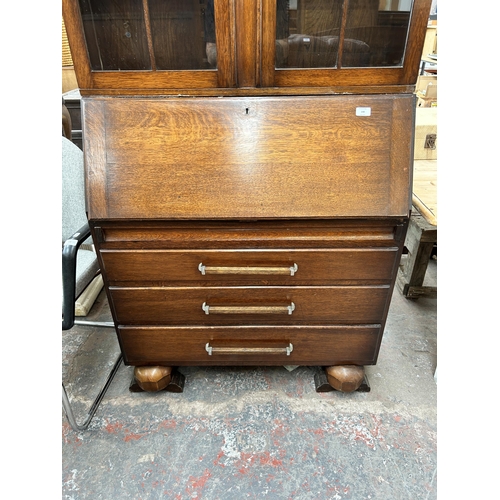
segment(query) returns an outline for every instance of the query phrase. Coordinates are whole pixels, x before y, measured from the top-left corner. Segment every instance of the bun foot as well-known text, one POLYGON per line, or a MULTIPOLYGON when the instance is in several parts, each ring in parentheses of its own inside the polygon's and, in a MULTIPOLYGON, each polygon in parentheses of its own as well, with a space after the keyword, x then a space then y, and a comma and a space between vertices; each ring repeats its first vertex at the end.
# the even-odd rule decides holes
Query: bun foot
POLYGON ((134 377, 137 384, 143 391, 150 392, 156 392, 165 389, 171 381, 172 375, 172 367, 154 366, 142 366, 140 367, 135 367, 134 372, 134 377))
POLYGON ((351 365, 341 365, 339 366, 333 366, 325 368, 328 382, 334 389, 344 392, 352 392, 357 390, 360 386, 364 379, 365 372, 363 366, 351 365))

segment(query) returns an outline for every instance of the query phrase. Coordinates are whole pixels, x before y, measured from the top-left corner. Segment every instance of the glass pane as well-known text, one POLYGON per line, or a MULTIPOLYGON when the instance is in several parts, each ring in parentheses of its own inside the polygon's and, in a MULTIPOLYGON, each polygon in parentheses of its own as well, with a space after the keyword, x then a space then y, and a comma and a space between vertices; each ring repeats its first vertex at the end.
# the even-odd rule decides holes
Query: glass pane
POLYGON ((302 68, 335 67, 337 63, 338 44, 342 17, 343 0, 277 0, 276 64, 276 68, 302 68))
POLYGON ((151 64, 148 47, 142 4, 142 0, 79 0, 86 40, 92 69, 97 70, 138 70, 151 69, 151 64))
POLYGON ((276 68, 384 67, 391 66, 402 66, 413 0, 349 0, 345 2, 341 0, 277 0, 276 57, 276 68), (344 37, 340 40, 344 10, 346 9, 344 37), (342 48, 341 58, 338 57, 339 43, 342 48))
POLYGON ((413 0, 349 0, 345 34, 344 47, 341 63, 342 67, 368 66, 375 67, 402 66, 413 0), (360 52, 364 47, 367 51, 368 57, 366 64, 360 64, 360 52))
POLYGON ((215 45, 215 25, 213 0, 149 0, 149 9, 151 21, 151 28, 156 66, 159 70, 188 70, 211 69, 215 68, 217 64, 215 45))

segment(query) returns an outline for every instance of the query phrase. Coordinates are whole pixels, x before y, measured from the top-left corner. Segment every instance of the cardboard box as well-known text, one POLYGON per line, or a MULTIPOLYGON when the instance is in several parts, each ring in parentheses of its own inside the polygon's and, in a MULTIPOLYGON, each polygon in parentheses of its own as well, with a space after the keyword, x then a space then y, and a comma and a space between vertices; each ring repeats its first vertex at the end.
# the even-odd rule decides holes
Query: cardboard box
POLYGON ((416 86, 417 103, 417 107, 433 107, 437 106, 437 76, 425 76, 423 75, 418 78, 416 86))
POLYGON ((429 54, 437 54, 437 25, 428 26, 426 32, 422 54, 423 58, 429 54))
POLYGON ((437 107, 437 85, 435 84, 429 83, 426 89, 421 92, 417 92, 417 96, 418 98, 417 103, 417 107, 437 107))
POLYGON ((417 80, 416 85, 415 91, 418 93, 426 90, 429 84, 433 84, 437 85, 437 75, 419 75, 417 80))
POLYGON ((414 154, 414 159, 417 160, 425 159, 430 160, 437 159, 437 107, 417 107, 416 112, 415 131, 414 154))

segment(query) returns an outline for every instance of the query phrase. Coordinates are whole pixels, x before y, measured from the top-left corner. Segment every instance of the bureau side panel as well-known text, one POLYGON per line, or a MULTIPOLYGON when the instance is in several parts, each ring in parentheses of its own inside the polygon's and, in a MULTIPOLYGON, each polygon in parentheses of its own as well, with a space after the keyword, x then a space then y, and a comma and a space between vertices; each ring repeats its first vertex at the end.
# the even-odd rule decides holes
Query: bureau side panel
POLYGON ((82 114, 85 118, 82 125, 84 141, 83 147, 84 151, 85 173, 86 202, 89 219, 96 216, 105 216, 108 212, 107 201, 108 197, 107 180, 106 142, 105 133, 106 126, 105 113, 105 105, 103 101, 97 100, 82 100, 82 114))

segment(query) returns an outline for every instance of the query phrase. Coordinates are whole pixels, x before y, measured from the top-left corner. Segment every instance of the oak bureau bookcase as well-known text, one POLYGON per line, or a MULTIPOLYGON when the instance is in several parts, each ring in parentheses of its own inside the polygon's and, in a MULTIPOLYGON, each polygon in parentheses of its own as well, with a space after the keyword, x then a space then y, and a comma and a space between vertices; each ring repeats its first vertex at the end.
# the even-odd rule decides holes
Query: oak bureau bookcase
POLYGON ((126 364, 136 367, 131 389, 155 391, 164 389, 182 391, 183 378, 174 368, 190 365, 302 365, 324 367, 316 381, 317 390, 357 390, 363 382, 365 365, 376 364, 410 214, 416 82, 431 0, 63 0, 63 14, 82 100, 87 213, 120 346, 126 364))

